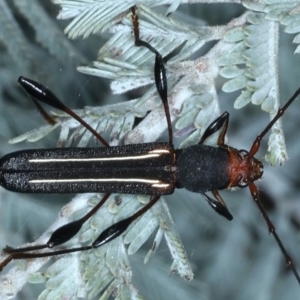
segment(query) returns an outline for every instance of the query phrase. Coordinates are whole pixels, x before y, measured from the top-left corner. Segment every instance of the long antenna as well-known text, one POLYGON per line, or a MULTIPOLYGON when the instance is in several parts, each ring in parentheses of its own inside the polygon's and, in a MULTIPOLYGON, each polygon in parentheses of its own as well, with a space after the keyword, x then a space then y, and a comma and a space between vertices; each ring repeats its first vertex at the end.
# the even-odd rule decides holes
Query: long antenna
POLYGON ((300 88, 298 88, 298 89, 294 94, 287 102, 282 108, 280 108, 275 116, 269 123, 265 128, 257 137, 253 143, 251 148, 249 152, 249 156, 252 157, 257 153, 260 147, 260 144, 262 139, 266 134, 284 113, 286 110, 293 102, 298 96, 300 93, 300 88))

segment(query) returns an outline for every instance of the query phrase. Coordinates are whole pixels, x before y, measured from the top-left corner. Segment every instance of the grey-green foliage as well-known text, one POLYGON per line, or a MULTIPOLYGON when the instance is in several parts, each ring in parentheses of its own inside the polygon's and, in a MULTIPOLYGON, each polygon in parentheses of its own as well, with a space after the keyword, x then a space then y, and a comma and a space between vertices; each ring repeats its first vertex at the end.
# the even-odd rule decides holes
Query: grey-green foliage
MULTIPOLYGON (((95 250, 63 257, 59 259, 42 273, 37 272, 44 262, 38 259, 28 265, 23 260, 0 281, 2 297, 13 295, 28 281, 34 283, 47 281, 46 288, 40 295, 39 299, 94 298, 106 299, 111 296, 117 299, 178 299, 258 299, 272 299, 276 296, 285 294, 285 289, 297 296, 296 283, 291 274, 280 276, 282 257, 274 241, 266 236, 266 226, 252 203, 250 193, 227 194, 227 198, 234 198, 229 206, 235 217, 234 223, 230 224, 212 211, 199 204, 199 195, 181 194, 177 202, 172 201, 173 212, 177 215, 174 223, 164 199, 134 224, 123 237, 95 250), (168 272, 176 273, 189 281, 196 272, 196 279, 190 283, 174 277, 168 278, 168 272), (164 253, 160 253, 145 266, 141 266, 141 261, 148 262, 155 252, 162 249, 164 253), (183 234, 184 240, 188 240, 186 252, 176 228, 183 234), (171 251, 171 260, 160 262, 162 255, 171 251), (11 282, 9 286, 2 288, 8 277, 11 282), (253 231, 258 238, 251 237, 249 231, 253 231), (151 244, 141 248, 149 238, 151 244), (278 286, 285 286, 279 292, 278 286)), ((249 103, 259 105, 273 117, 280 104, 279 87, 280 23, 287 33, 298 33, 298 1, 242 1, 246 10, 240 10, 238 16, 216 26, 202 23, 201 17, 209 23, 214 12, 225 10, 219 16, 229 14, 233 6, 226 4, 211 9, 209 14, 203 13, 208 8, 199 6, 197 20, 187 16, 187 12, 166 17, 165 13, 174 13, 181 1, 174 1, 164 13, 152 9, 172 1, 139 1, 138 14, 140 20, 141 38, 148 41, 165 57, 175 49, 180 49, 179 53, 166 63, 171 116, 175 123, 176 136, 184 136, 181 147, 196 143, 209 123, 221 113, 218 94, 219 75, 226 79, 222 84, 222 90, 230 95, 236 90, 234 108, 241 108, 249 103), (210 47, 204 54, 200 51, 210 43, 210 47)), ((76 112, 101 133, 108 133, 111 144, 156 141, 166 128, 165 119, 153 80, 154 55, 146 49, 135 47, 129 9, 136 1, 111 1, 89 0, 73 1, 53 0, 61 9, 58 18, 65 19, 71 18, 65 30, 70 38, 86 38, 94 35, 98 38, 107 30, 112 36, 99 51, 96 60, 83 66, 84 54, 66 41, 55 23, 37 1, 15 0, 12 8, 4 1, 0 2, 4 8, 0 14, 0 20, 10 19, 17 29, 10 32, 18 34, 15 39, 9 39, 9 33, 6 29, 1 35, 8 51, 4 53, 11 61, 40 80, 47 74, 51 88, 65 98, 70 97, 63 88, 70 87, 71 78, 63 78, 56 75, 61 62, 79 65, 78 70, 89 75, 110 79, 113 93, 120 94, 150 84, 149 89, 140 97, 130 101, 95 108, 91 106, 76 112), (37 45, 30 45, 27 38, 20 30, 21 26, 10 16, 15 10, 28 20, 31 27, 36 34, 37 45), (42 45, 55 59, 55 63, 49 65, 42 63, 46 56, 37 46, 42 45), (144 117, 143 121, 132 130, 135 117, 144 117), (32 65, 38 64, 38 73, 31 71, 32 65), (31 53, 35 59, 26 58, 31 53)), ((130 215, 149 201, 149 197, 114 195, 84 227, 75 239, 67 243, 66 247, 81 243, 90 243, 108 226, 130 215)), ((32 130, 10 141, 16 143, 25 140, 33 142, 41 139, 60 126, 59 146, 88 146, 92 135, 63 113, 55 111, 58 122, 56 127, 46 126, 32 130)), ((54 223, 36 242, 44 243, 55 228, 69 221, 80 218, 98 202, 102 195, 87 194, 77 196, 67 205, 54 223)), ((278 231, 284 242, 296 236, 296 231, 289 221, 295 205, 292 201, 287 207, 279 203, 273 218, 278 231)), ((287 157, 281 126, 278 122, 270 137, 267 158, 272 164, 284 162, 287 157)), ((246 133, 238 139, 250 147, 255 134, 261 132, 264 123, 259 122, 259 117, 255 115, 255 128, 246 128, 246 133)), ((270 181, 272 187, 276 188, 281 197, 287 194, 287 185, 272 177, 270 181)), ((295 238, 288 246, 295 250, 295 262, 299 261, 299 244, 295 238)), ((96 56, 98 47, 84 39, 84 49, 91 46, 92 57, 96 56)), ((82 92, 85 81, 76 82, 82 92)), ((18 75, 12 73, 10 79, 13 83, 18 75)), ((208 142, 215 143, 216 135, 208 142)), ((100 86, 91 93, 99 93, 100 86)), ((237 118, 246 119, 241 113, 237 118)), ((10 93, 15 93, 13 89, 9 86, 10 93)), ((299 43, 296 35, 294 42, 299 43)), ((297 173, 296 163, 293 170, 297 173)))

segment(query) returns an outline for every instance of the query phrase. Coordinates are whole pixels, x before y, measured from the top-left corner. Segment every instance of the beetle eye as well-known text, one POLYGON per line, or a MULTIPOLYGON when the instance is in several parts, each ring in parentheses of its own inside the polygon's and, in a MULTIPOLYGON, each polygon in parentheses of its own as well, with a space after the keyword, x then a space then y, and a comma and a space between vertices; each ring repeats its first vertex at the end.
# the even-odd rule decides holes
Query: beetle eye
POLYGON ((243 149, 238 151, 241 157, 243 158, 249 154, 249 152, 243 149))
POLYGON ((248 186, 248 182, 247 179, 241 179, 238 185, 238 187, 243 188, 247 187, 248 186))

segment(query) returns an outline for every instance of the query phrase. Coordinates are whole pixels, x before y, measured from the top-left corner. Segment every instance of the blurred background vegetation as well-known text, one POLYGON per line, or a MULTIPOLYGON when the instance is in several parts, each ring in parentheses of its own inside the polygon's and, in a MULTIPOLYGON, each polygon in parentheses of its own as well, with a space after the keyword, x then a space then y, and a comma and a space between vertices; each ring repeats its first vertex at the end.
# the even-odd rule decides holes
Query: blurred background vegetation
MULTIPOLYGON (((176 225, 187 251, 195 276, 192 282, 184 281, 175 274, 169 276, 171 261, 167 247, 163 242, 156 255, 148 265, 143 265, 143 259, 153 241, 150 241, 131 259, 136 285, 143 296, 147 299, 273 299, 298 299, 299 288, 290 270, 286 269, 283 257, 254 203, 247 189, 234 192, 221 192, 234 218, 231 223, 222 218, 211 210, 199 195, 180 191, 166 198, 176 225)), ((20 75, 35 79, 47 86, 66 104, 72 108, 81 108, 85 106, 101 105, 115 101, 124 101, 133 98, 133 94, 112 96, 108 87, 109 81, 81 74, 76 71, 76 66, 89 64, 96 58, 98 50, 110 36, 109 34, 95 34, 86 39, 70 41, 62 33, 68 22, 55 20, 60 8, 49 1, 27 0, 0 0, 0 148, 1 156, 18 149, 56 147, 57 132, 33 144, 23 143, 10 146, 7 142, 11 138, 45 124, 34 106, 18 85, 17 80, 20 75)), ((272 167, 266 166, 263 180, 258 184, 261 190, 262 199, 284 243, 300 272, 299 237, 300 215, 300 185, 299 178, 300 170, 299 101, 296 101, 283 118, 286 141, 290 160, 281 167, 272 167)), ((64 202, 71 200, 71 195, 58 196, 48 195, 37 196, 16 194, 0 189, 0 247, 3 248, 6 244, 16 246, 35 239, 53 222, 64 202)), ((247 107, 236 112, 232 105, 236 95, 220 92, 221 111, 229 110, 231 117, 229 131, 229 143, 234 147, 248 149, 255 137, 269 120, 269 116, 257 108, 247 107)), ((280 88, 283 104, 300 85, 299 66, 299 55, 292 54, 296 47, 292 44, 293 36, 282 33, 280 39, 280 59, 279 64, 280 88)), ((182 14, 203 20, 207 25, 221 25, 240 15, 244 9, 241 5, 225 4, 209 4, 185 5, 179 8, 182 14)), ((43 285, 28 284, 18 295, 18 299, 35 299, 43 289, 43 285)))

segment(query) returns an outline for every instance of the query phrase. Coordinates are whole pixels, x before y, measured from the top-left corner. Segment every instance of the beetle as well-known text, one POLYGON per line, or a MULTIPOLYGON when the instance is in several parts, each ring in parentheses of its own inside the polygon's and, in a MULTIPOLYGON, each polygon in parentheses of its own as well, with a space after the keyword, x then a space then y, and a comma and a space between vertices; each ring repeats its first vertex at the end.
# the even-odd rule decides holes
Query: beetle
POLYGON ((63 104, 51 91, 36 81, 21 76, 18 81, 49 123, 55 122, 43 109, 38 102, 42 102, 68 113, 94 134, 106 147, 94 148, 36 149, 19 151, 8 154, 0 159, 0 186, 15 192, 32 193, 70 193, 103 192, 107 193, 95 207, 82 218, 61 227, 54 231, 47 243, 40 245, 18 248, 7 247, 2 250, 7 255, 0 265, 0 270, 14 259, 35 258, 88 250, 102 246, 124 233, 128 226, 153 206, 159 199, 161 195, 172 194, 176 188, 183 188, 196 193, 200 193, 213 209, 228 220, 232 220, 232 216, 218 191, 235 187, 243 188, 248 186, 253 199, 258 206, 268 226, 269 230, 273 235, 296 279, 300 285, 300 277, 291 259, 281 241, 259 198, 258 190, 254 182, 263 176, 263 163, 254 157, 260 148, 261 140, 283 114, 300 93, 300 87, 295 93, 279 111, 254 141, 249 151, 237 149, 225 144, 225 137, 229 122, 229 113, 225 112, 210 124, 197 144, 183 149, 174 149, 172 128, 168 104, 166 71, 164 66, 165 62, 161 55, 148 43, 139 38, 138 18, 133 7, 132 19, 136 46, 147 48, 155 54, 154 74, 156 86, 164 107, 168 127, 169 143, 146 143, 112 147, 89 125, 74 112, 63 104), (152 195, 150 202, 131 216, 114 224, 103 231, 91 245, 48 252, 36 253, 32 251, 58 246, 66 242, 76 235, 82 226, 106 201, 111 193, 120 193, 152 195), (203 143, 207 138, 220 130, 216 147, 208 146, 203 143), (205 193, 212 192, 214 199, 205 193))

